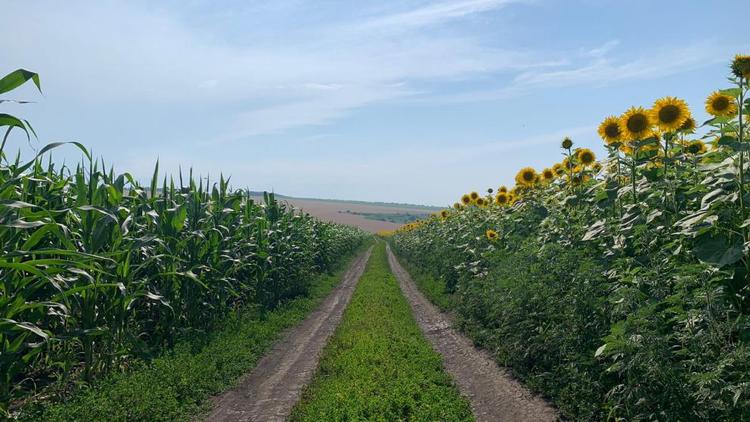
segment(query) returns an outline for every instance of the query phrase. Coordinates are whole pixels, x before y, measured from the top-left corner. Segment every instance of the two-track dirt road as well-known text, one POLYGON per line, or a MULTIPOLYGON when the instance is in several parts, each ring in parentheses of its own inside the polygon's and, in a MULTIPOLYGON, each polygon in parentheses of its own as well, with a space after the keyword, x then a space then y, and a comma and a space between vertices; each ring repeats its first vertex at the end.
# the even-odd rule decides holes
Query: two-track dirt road
POLYGON ((507 371, 499 367, 488 352, 474 347, 470 339, 453 329, 450 317, 443 313, 420 292, 408 273, 400 264, 389 247, 388 254, 391 270, 398 280, 404 294, 411 305, 414 316, 429 342, 443 357, 443 363, 446 370, 454 379, 458 386, 460 392, 470 400, 473 413, 477 421, 497 422, 528 421, 553 421, 557 419, 557 414, 554 408, 542 399, 533 395, 521 384, 510 376, 507 371))
MULTIPOLYGON (((354 261, 344 275, 341 283, 301 324, 287 331, 269 353, 259 361, 257 366, 241 380, 237 387, 215 398, 213 411, 207 416, 207 421, 284 421, 301 397, 302 389, 311 381, 319 362, 321 352, 338 325, 369 259, 370 249, 354 261)), ((451 318, 436 307, 420 292, 407 272, 399 263, 389 247, 388 258, 390 267, 410 305, 415 318, 427 339, 435 350, 442 355, 445 369, 454 379, 462 395, 469 399, 476 421, 553 421, 558 419, 558 414, 550 404, 531 393, 505 370, 499 367, 488 352, 476 348, 469 339, 452 328, 451 318)))

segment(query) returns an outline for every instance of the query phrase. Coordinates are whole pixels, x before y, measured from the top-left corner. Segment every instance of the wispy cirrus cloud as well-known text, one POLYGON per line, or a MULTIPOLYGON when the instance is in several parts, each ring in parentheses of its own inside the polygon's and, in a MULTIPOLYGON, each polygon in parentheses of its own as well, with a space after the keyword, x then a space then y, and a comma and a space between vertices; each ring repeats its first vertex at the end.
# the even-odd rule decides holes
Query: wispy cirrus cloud
POLYGON ((709 40, 675 48, 652 51, 645 51, 636 58, 613 54, 620 41, 609 41, 601 46, 582 51, 578 55, 570 54, 569 58, 547 68, 540 67, 522 70, 502 85, 479 91, 468 91, 451 95, 434 97, 423 101, 441 101, 451 103, 460 103, 506 99, 530 94, 542 89, 559 88, 583 85, 599 85, 604 86, 627 80, 648 80, 661 78, 710 66, 724 61, 734 49, 730 46, 721 47, 715 42, 709 40))
POLYGON ((364 30, 379 29, 385 28, 390 29, 396 28, 409 29, 441 23, 450 20, 460 18, 501 8, 513 3, 528 2, 528 0, 462 0, 448 2, 432 3, 410 10, 376 17, 364 22, 358 23, 357 26, 364 30))

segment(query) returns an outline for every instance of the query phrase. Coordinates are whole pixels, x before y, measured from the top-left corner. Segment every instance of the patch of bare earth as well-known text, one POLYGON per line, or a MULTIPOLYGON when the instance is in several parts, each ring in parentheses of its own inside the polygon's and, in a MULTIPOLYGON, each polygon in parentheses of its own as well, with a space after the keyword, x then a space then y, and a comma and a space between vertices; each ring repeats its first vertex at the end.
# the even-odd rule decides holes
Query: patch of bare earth
MULTIPOLYGON (((414 213, 418 214, 431 212, 428 210, 406 206, 390 206, 342 201, 332 201, 311 199, 289 198, 282 198, 278 201, 287 203, 321 220, 359 227, 369 232, 374 233, 383 230, 391 231, 400 228, 403 224, 370 219, 355 213, 380 213, 387 214, 414 213)), ((263 201, 258 196, 257 201, 263 201)))
POLYGON ((309 383, 315 372, 323 348, 339 323, 370 255, 371 248, 355 260, 345 273, 341 282, 316 310, 311 313, 303 322, 287 331, 267 355, 260 359, 256 367, 242 379, 237 387, 213 399, 214 408, 207 418, 208 421, 281 421, 285 420, 300 397, 302 389, 309 383))
POLYGON ((477 421, 495 422, 500 421, 554 421, 558 419, 557 412, 550 404, 530 392, 504 369, 499 367, 488 352, 475 347, 472 341, 452 328, 451 318, 447 314, 443 313, 420 292, 408 273, 399 263, 389 247, 388 256, 390 266, 411 306, 416 320, 433 348, 443 356, 443 361, 446 371, 451 374, 459 388, 460 392, 470 400, 472 410, 477 421))

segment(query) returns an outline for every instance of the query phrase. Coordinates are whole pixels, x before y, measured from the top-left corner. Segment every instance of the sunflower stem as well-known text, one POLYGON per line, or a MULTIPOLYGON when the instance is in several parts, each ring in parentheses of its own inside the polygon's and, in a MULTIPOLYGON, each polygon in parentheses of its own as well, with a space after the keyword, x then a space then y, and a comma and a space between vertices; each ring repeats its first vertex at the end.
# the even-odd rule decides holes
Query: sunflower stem
MULTIPOLYGON (((616 147, 612 148, 612 152, 616 158, 617 168, 617 178, 616 180, 617 192, 619 192, 622 182, 621 161, 621 157, 618 149, 616 147)), ((620 219, 624 213, 623 208, 622 198, 617 195, 616 199, 618 206, 619 214, 620 219)))
POLYGON ((638 146, 634 144, 633 151, 633 155, 631 161, 631 179, 633 195, 634 205, 638 203, 637 187, 636 178, 636 162, 638 151, 638 146))
MULTIPOLYGON (((670 141, 672 138, 673 134, 667 133, 664 137, 664 180, 663 178, 664 187, 663 185, 664 195, 663 202, 665 211, 669 209, 669 193, 670 189, 669 178, 669 159, 670 141)), ((665 226, 669 228, 669 221, 668 214, 670 213, 665 213, 665 226)))
MULTIPOLYGON (((740 150, 740 157, 739 180, 740 200, 741 220, 744 221, 746 217, 744 201, 744 162, 745 150, 740 150)), ((740 76, 739 81, 740 92, 739 93, 739 117, 738 140, 741 146, 743 143, 743 128, 744 130, 743 122, 744 82, 742 76, 740 76)), ((747 241, 746 231, 743 227, 743 240, 747 241)))

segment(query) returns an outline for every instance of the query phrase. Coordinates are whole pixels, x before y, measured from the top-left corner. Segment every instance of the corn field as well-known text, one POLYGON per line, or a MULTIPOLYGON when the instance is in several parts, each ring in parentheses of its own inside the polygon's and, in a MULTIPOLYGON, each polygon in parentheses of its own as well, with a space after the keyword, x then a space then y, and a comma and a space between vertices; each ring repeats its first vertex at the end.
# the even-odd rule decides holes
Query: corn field
POLYGON ((414 268, 440 281, 455 307, 464 329, 533 388, 551 398, 567 417, 582 420, 750 420, 750 222, 748 184, 748 145, 750 56, 737 56, 730 65, 729 86, 708 95, 704 107, 711 118, 699 126, 685 101, 674 97, 661 98, 648 107, 633 107, 621 115, 604 118, 599 130, 608 156, 599 162, 591 149, 576 147, 572 139, 561 140, 561 161, 540 171, 527 166, 518 172, 515 187, 467 193, 452 208, 395 232, 392 241, 398 252, 414 268))
MULTIPOLYGON (((260 204, 247 191, 232 190, 224 176, 213 182, 180 172, 177 180, 160 175, 158 161, 149 185, 141 185, 131 174, 115 172, 77 143, 65 146, 79 148, 86 158, 75 168, 55 165, 48 152, 65 144, 48 144, 29 162, 5 157, 10 131, 22 132, 32 140, 35 131, 27 121, 0 113, 0 127, 5 131, 0 153, 0 360, 0 408, 7 412, 10 401, 31 395, 49 383, 63 383, 70 379, 86 381, 126 364, 131 357, 148 357, 169 348, 177 339, 206 332, 232 311, 247 307, 271 309, 281 302, 306 293, 313 274, 329 271, 341 257, 351 255, 367 235, 358 229, 318 221, 276 201, 271 193, 260 204)), ((20 69, 0 80, 0 95, 30 81, 40 88, 39 75, 20 69)))

